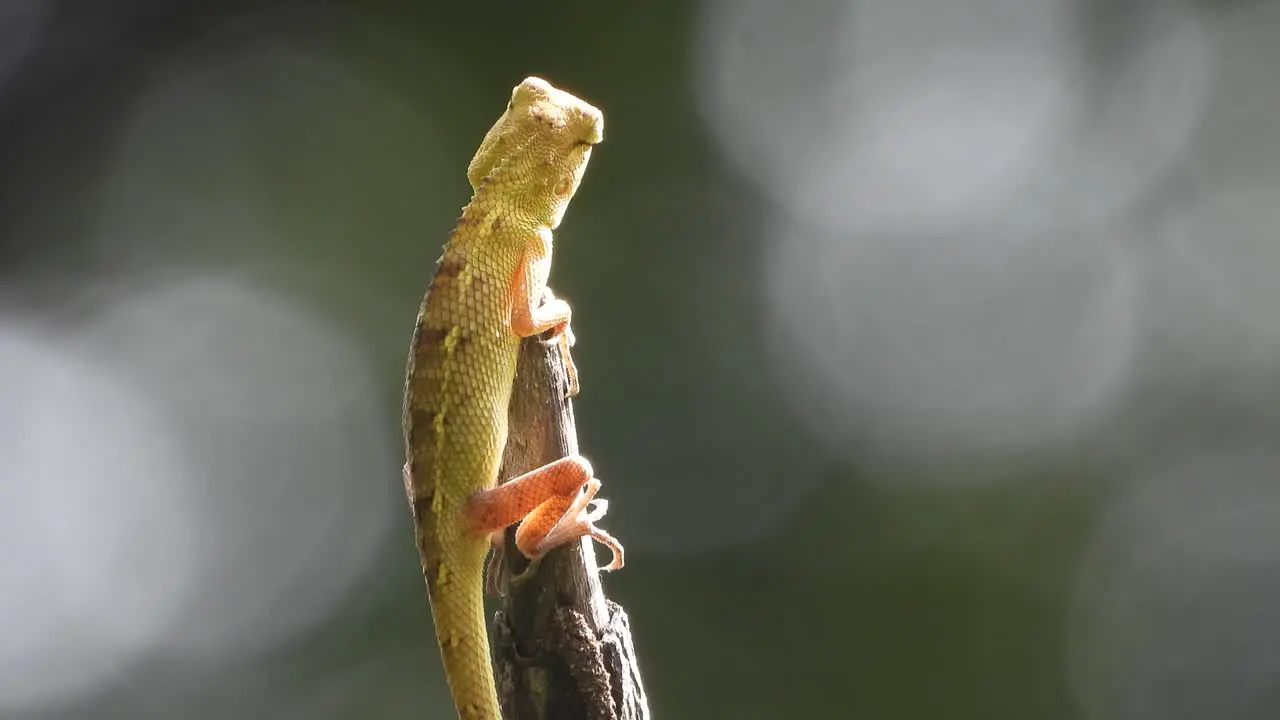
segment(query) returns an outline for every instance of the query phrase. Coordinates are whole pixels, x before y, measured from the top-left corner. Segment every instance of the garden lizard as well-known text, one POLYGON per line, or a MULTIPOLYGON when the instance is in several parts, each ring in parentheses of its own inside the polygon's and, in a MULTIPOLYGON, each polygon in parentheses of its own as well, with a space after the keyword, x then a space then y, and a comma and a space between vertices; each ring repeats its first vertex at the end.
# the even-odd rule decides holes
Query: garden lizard
POLYGON ((446 676, 460 719, 501 720, 482 607, 486 555, 492 541, 500 543, 504 528, 523 519, 516 532, 517 548, 534 562, 556 546, 588 535, 613 550, 609 571, 623 566, 622 546, 594 524, 604 514, 606 503, 593 499, 601 484, 582 456, 568 456, 498 486, 497 480, 508 432, 508 411, 521 339, 551 330, 566 351, 571 341, 569 305, 547 289, 553 235, 581 181, 593 146, 603 140, 603 116, 597 108, 533 76, 516 85, 506 110, 487 133, 467 170, 473 194, 448 240, 418 314, 407 365, 403 417, 406 457, 403 474, 446 676))

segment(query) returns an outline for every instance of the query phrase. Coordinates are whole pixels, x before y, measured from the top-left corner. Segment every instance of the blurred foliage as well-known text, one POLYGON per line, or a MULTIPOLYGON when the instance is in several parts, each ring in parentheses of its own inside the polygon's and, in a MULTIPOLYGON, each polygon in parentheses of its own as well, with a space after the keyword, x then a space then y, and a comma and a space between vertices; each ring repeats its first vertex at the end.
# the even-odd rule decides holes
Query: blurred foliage
MULTIPOLYGON (((819 236, 808 215, 783 201, 790 178, 763 188, 724 145, 741 141, 708 110, 706 56, 789 38, 765 65, 785 79, 842 3, 813 3, 811 26, 773 25, 735 45, 709 49, 708 13, 757 12, 761 3, 521 3, 22 1, 0 10, 0 308, 70 337, 95 324, 112 298, 209 275, 260 288, 341 341, 341 352, 306 336, 282 354, 277 374, 241 389, 253 398, 346 396, 346 368, 370 368, 377 422, 281 410, 282 419, 247 401, 229 434, 185 387, 199 372, 134 350, 130 334, 88 333, 88 354, 130 359, 140 388, 162 368, 174 382, 156 392, 176 427, 211 427, 210 473, 238 474, 246 488, 269 480, 249 461, 271 443, 288 458, 351 441, 351 468, 304 467, 272 500, 296 507, 191 591, 218 609, 226 578, 259 578, 255 557, 313 522, 326 527, 312 553, 329 554, 366 529, 376 551, 353 567, 332 605, 296 634, 271 629, 313 599, 294 585, 264 597, 266 614, 236 627, 273 640, 198 654, 160 636, 92 685, 6 714, 6 683, 0 679, 0 714, 13 718, 258 717, 444 717, 449 711, 399 480, 399 392, 410 323, 445 236, 468 196, 464 168, 518 79, 539 74, 605 109, 605 138, 558 236, 553 286, 573 304, 583 391, 575 403, 582 443, 612 500, 606 526, 628 546, 628 568, 605 579, 609 595, 628 610, 655 718, 780 717, 1125 719, 1271 717, 1280 659, 1262 650, 1221 659, 1215 632, 1171 646, 1139 634, 1110 649, 1079 625, 1091 589, 1128 602, 1124 587, 1091 587, 1093 563, 1134 559, 1135 575, 1151 570, 1140 550, 1097 540, 1139 486, 1203 448, 1274 445, 1273 365, 1230 365, 1238 337, 1211 335, 1205 357, 1163 372, 1185 356, 1157 322, 1139 344, 1137 369, 1097 417, 1044 443, 968 447, 879 415, 879 396, 843 415, 848 396, 797 358, 803 351, 777 316, 770 255, 791 236, 819 236), (1256 673, 1253 684, 1221 684, 1199 671, 1219 663, 1256 673), (327 376, 304 362, 311 351, 342 358, 327 376), (1165 650, 1191 658, 1184 673, 1158 665, 1165 650), (368 495, 371 514, 346 516, 347 502, 368 495), (312 470, 340 484, 308 483, 312 470)), ((1114 223, 1115 249, 1132 250, 1197 188, 1233 183, 1230 167, 1276 182, 1275 137, 1258 137, 1255 156, 1222 139, 1238 133, 1211 113, 1114 223)), ((1163 3, 1060 3, 1053 24, 1091 53, 1081 94, 1108 98, 1107 77, 1164 11, 1163 3)), ((257 373, 256 344, 276 337, 178 315, 172 339, 216 369, 227 351, 257 373)), ((787 104, 787 84, 763 74, 725 91, 736 102, 787 118, 815 110, 787 104)), ((1176 634, 1195 572, 1184 583, 1143 587, 1156 636, 1176 634)), ((1279 14, 1249 44, 1224 42, 1217 73, 1275 63, 1279 14)), ((1223 599, 1204 606, 1213 619, 1232 615, 1244 588, 1274 600, 1280 587, 1252 576, 1222 580, 1223 599)), ((777 146, 747 148, 761 163, 800 136, 835 157, 834 129, 776 127, 777 146)), ((987 0, 957 14, 1006 38, 1018 30, 1010 4, 987 0)), ((1246 137, 1280 109, 1269 85, 1243 119, 1246 137)), ((206 526, 235 528, 239 516, 199 505, 206 526)), ((987 227, 941 225, 943 238, 983 237, 987 227)), ((1174 545, 1170 566, 1198 568, 1194 551, 1174 545)), ((1229 105, 1230 82, 1217 77, 1210 109, 1229 105)), ((1080 246, 1081 225, 1062 226, 1063 245, 1080 246)), ((1010 434, 1031 421, 1015 412, 1001 419, 1010 434)), ((886 286, 911 280, 887 259, 886 286)), ((106 598, 132 581, 127 573, 98 590, 106 598)), ((811 83, 837 82, 833 60, 811 83)), ((815 329, 834 344, 840 321, 815 329)), ((160 335, 148 348, 163 356, 171 339, 160 335)), ((1025 350, 1014 337, 992 355, 1025 350)), ((324 559, 297 560, 324 575, 324 559)), ((948 410, 924 397, 923 414, 948 410)), ((1092 133, 1110 132, 1100 110, 1092 133)), ((1278 618, 1262 611, 1253 629, 1278 618)), ((889 385, 866 374, 865 388, 889 385)))

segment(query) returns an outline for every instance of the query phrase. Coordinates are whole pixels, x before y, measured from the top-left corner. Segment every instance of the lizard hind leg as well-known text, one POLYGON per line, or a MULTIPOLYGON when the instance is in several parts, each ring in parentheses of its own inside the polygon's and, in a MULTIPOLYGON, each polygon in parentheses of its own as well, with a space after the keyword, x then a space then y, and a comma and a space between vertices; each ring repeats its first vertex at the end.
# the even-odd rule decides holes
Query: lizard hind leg
POLYGON ((591 477, 574 498, 554 497, 549 499, 523 520, 516 532, 516 546, 529 558, 539 558, 554 548, 582 537, 590 537, 610 549, 612 553, 612 561, 604 569, 610 571, 623 567, 624 555, 622 546, 608 533, 594 524, 606 514, 608 501, 593 499, 601 486, 600 480, 591 477))
POLYGON ((532 560, 539 559, 553 548, 581 537, 591 537, 611 549, 614 558, 606 569, 613 570, 623 567, 623 551, 621 545, 609 534, 595 525, 607 509, 607 502, 593 499, 602 484, 594 478, 591 466, 585 458, 574 455, 557 460, 476 495, 470 501, 467 511, 472 530, 478 534, 495 533, 517 522, 521 522, 516 534, 516 543, 521 552, 532 560))

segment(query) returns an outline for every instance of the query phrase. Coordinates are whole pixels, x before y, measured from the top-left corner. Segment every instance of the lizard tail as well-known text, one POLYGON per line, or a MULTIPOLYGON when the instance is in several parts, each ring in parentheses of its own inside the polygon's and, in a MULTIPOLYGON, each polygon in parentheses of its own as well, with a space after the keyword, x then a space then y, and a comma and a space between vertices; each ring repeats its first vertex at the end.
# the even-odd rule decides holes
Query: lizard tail
MULTIPOLYGON (((445 673, 456 708, 462 720, 502 720, 498 702, 486 631, 482 582, 465 582, 466 587, 440 588, 451 579, 437 575, 428 581, 433 618, 439 639, 445 673)), ((483 552, 474 570, 459 573, 455 579, 460 583, 465 578, 483 577, 483 552)), ((483 547, 487 550, 487 539, 483 547)))

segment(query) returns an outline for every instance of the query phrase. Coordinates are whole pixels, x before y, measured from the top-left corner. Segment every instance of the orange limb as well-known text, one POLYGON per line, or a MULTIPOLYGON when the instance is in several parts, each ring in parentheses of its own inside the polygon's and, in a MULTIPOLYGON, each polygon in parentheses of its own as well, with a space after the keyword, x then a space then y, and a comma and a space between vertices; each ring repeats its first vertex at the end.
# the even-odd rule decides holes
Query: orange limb
POLYGON ((517 522, 516 545, 523 555, 535 561, 554 548, 582 537, 590 537, 611 549, 612 559, 606 570, 615 570, 623 567, 623 548, 614 538, 594 524, 606 513, 607 502, 593 499, 601 486, 600 481, 592 476, 592 468, 585 458, 576 455, 566 457, 524 474, 494 488, 477 494, 470 500, 467 511, 472 530, 478 534, 494 534, 517 522))
POLYGON ((551 331, 550 339, 558 342, 568 378, 568 397, 575 397, 579 391, 578 374, 569 349, 574 343, 574 336, 570 327, 571 309, 564 300, 556 297, 549 287, 545 287, 545 271, 542 275, 543 283, 541 296, 534 296, 534 283, 530 278, 536 278, 544 270, 532 256, 527 256, 517 268, 509 294, 513 298, 510 322, 513 331, 520 337, 528 337, 551 331))
POLYGON ((570 307, 564 300, 555 297, 545 286, 545 273, 542 274, 542 291, 535 295, 534 288, 534 278, 538 276, 539 271, 538 262, 531 258, 526 258, 517 268, 511 287, 512 306, 510 322, 512 330, 520 337, 528 337, 552 330, 554 338, 564 332, 568 325, 571 315, 570 307))

